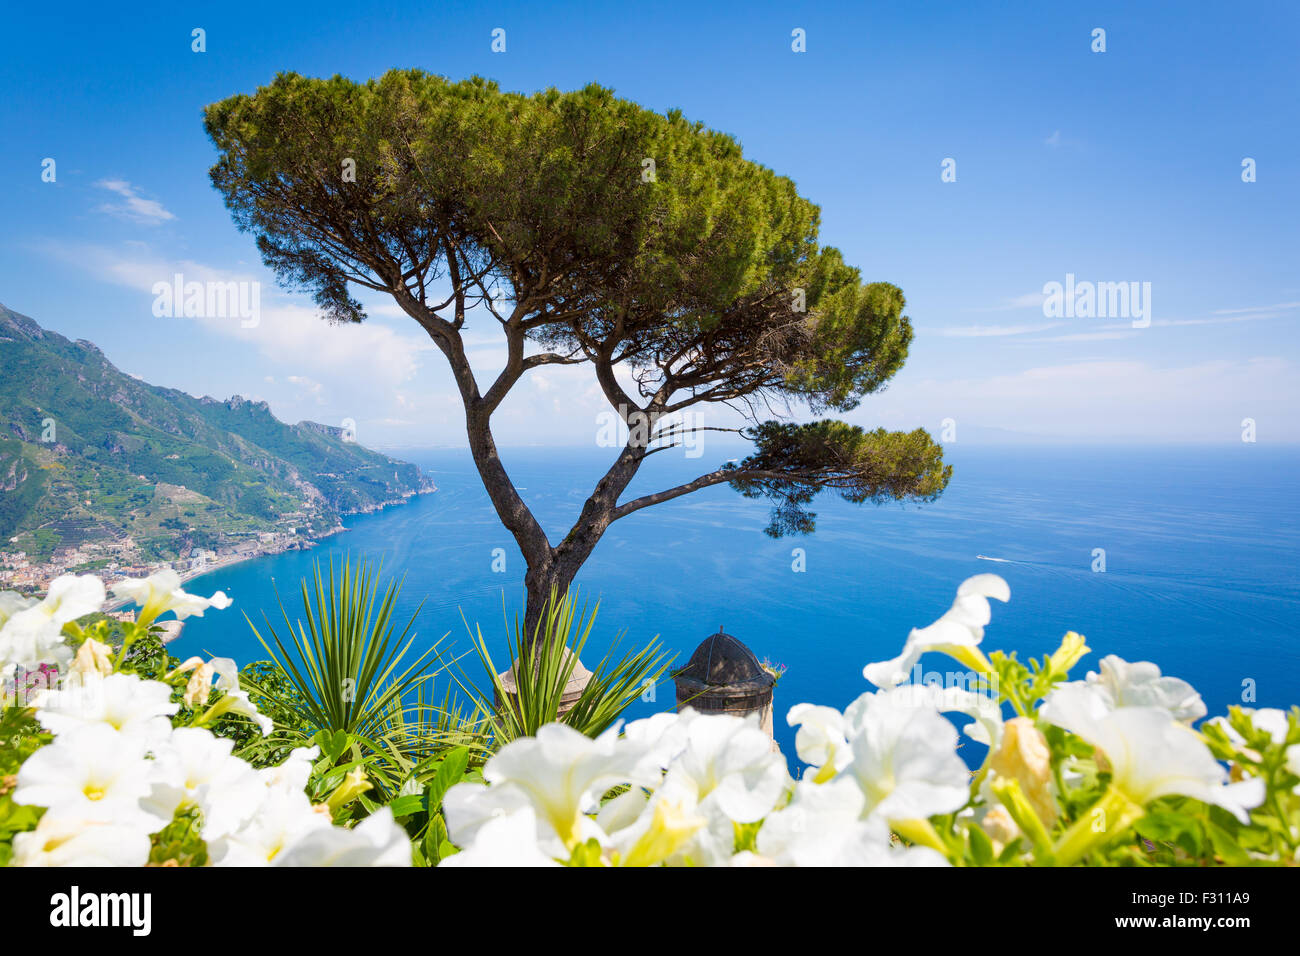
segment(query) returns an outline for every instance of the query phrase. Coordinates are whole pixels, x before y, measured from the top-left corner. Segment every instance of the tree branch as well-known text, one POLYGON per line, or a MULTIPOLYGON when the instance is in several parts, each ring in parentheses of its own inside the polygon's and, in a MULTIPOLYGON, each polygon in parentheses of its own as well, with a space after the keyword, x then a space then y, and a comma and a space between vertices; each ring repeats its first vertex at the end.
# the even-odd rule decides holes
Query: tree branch
POLYGON ((617 520, 644 508, 691 493, 702 488, 739 479, 759 479, 763 478, 784 479, 791 477, 788 473, 762 470, 733 470, 719 469, 683 484, 657 493, 648 494, 618 506, 613 511, 612 520, 617 520))

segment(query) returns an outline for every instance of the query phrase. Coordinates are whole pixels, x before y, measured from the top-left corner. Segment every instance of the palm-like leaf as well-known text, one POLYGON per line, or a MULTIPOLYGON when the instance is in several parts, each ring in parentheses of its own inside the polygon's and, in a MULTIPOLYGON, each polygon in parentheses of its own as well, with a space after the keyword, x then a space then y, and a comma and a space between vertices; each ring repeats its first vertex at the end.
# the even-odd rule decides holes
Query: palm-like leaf
POLYGON ((301 582, 304 619, 292 624, 282 601, 280 605, 287 637, 283 638, 264 616, 272 646, 249 620, 253 633, 301 697, 302 719, 310 731, 343 732, 361 737, 384 738, 406 723, 409 697, 434 676, 433 666, 442 638, 409 663, 405 663, 415 639, 413 629, 420 607, 396 636, 393 613, 401 582, 391 582, 381 590, 377 571, 368 562, 342 560, 337 570, 331 560, 327 580, 319 563, 313 567, 313 580, 301 582))
POLYGON ((561 596, 554 592, 546 603, 534 634, 530 636, 518 616, 514 620, 512 641, 508 648, 515 686, 512 691, 504 685, 478 625, 471 632, 471 639, 490 683, 491 695, 457 678, 459 684, 474 698, 496 748, 517 738, 534 735, 546 723, 560 721, 594 738, 613 724, 631 703, 664 675, 672 661, 657 637, 643 648, 615 658, 622 632, 594 669, 580 696, 561 714, 564 694, 595 623, 599 602, 589 611, 585 605, 579 610, 574 591, 561 596))

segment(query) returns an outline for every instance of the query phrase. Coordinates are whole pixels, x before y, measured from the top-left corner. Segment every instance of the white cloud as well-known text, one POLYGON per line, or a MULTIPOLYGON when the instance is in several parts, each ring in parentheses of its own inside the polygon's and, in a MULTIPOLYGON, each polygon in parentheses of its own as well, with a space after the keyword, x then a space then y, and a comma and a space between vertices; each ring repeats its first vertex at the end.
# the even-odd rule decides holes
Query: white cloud
POLYGON ((176 218, 173 213, 166 209, 160 202, 142 197, 134 186, 125 180, 106 179, 95 183, 96 186, 116 194, 124 199, 124 202, 105 203, 97 207, 98 211, 146 225, 156 225, 176 218))
POLYGON ((325 404, 325 388, 323 384, 307 376, 291 375, 287 377, 287 381, 292 384, 311 397, 319 404, 325 404))
POLYGON ((1272 313, 1300 309, 1300 301, 1293 301, 1264 306, 1258 306, 1230 309, 1215 310, 1215 315, 1229 315, 1253 313, 1272 313))
POLYGON ((209 331, 248 343, 268 358, 299 372, 305 368, 333 375, 344 374, 388 390, 414 377, 422 354, 435 348, 426 335, 408 335, 375 321, 329 326, 314 309, 287 301, 264 276, 218 269, 189 260, 170 260, 155 254, 139 243, 129 244, 123 249, 101 245, 52 243, 45 246, 47 252, 81 267, 99 279, 141 292, 141 310, 150 316, 156 283, 172 283, 179 273, 185 282, 218 283, 259 283, 261 304, 258 324, 248 328, 239 318, 208 316, 165 320, 198 323, 209 331))
POLYGON ((1041 309, 1047 295, 1041 292, 1031 292, 1005 300, 1002 304, 997 306, 971 309, 972 312, 993 312, 1010 311, 1029 308, 1041 309))
POLYGON ((1130 327, 1119 329, 1112 328, 1086 332, 1071 333, 1055 336, 1050 336, 1035 340, 1035 344, 1043 342, 1073 342, 1102 341, 1124 339, 1132 337, 1138 331, 1130 327))
POLYGON ((1019 335, 1035 333, 1055 328, 1063 323, 1054 323, 1023 325, 978 325, 942 328, 934 330, 940 335, 946 337, 994 337, 1019 335))
POLYGON ((1241 419, 1254 417, 1275 441, 1300 441, 1300 426, 1292 410, 1300 404, 1300 386, 1294 363, 1279 357, 1255 357, 1236 360, 1213 360, 1185 366, 1159 366, 1139 360, 1095 360, 1029 368, 999 375, 942 380, 909 376, 905 369, 888 391, 867 399, 851 420, 894 428, 926 427, 936 431, 944 418, 955 418, 960 436, 962 423, 1042 435, 1063 441, 1145 440, 1154 441, 1239 441, 1241 419))

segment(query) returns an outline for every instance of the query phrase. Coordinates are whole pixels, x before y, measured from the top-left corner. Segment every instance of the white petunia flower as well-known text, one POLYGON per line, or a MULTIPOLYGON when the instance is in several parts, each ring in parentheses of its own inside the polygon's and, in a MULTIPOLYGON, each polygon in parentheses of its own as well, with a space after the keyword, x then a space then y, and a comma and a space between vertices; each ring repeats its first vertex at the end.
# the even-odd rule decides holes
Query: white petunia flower
POLYGON ((275 866, 394 867, 408 867, 413 864, 410 839, 405 830, 395 822, 390 808, 386 805, 351 829, 335 826, 312 829, 277 855, 274 861, 275 866))
POLYGON ((1189 724, 1207 715, 1207 708, 1199 693, 1188 683, 1178 678, 1161 675, 1160 667, 1150 661, 1128 662, 1115 655, 1109 655, 1100 660, 1101 673, 1089 672, 1086 676, 1086 685, 1104 700, 1110 710, 1122 707, 1156 707, 1166 710, 1176 719, 1189 724))
POLYGON ((1163 707, 1121 707, 1111 710, 1105 701, 1089 686, 1078 682, 1058 686, 1047 698, 1038 712, 1041 719, 1066 729, 1101 750, 1112 772, 1112 785, 1140 807, 1162 796, 1183 795, 1226 808, 1242 823, 1249 823, 1248 809, 1258 806, 1266 798, 1264 781, 1255 777, 1236 783, 1227 783, 1228 775, 1198 735, 1163 707))
POLYGON ((863 819, 864 799, 862 791, 851 778, 843 777, 822 785, 805 781, 798 783, 790 805, 769 815, 763 823, 757 838, 758 853, 773 864, 780 866, 948 866, 948 862, 942 855, 927 847, 895 848, 891 846, 889 827, 878 815, 863 819))
POLYGON ((156 814, 169 818, 180 808, 197 806, 202 814, 202 837, 210 840, 229 835, 249 820, 257 811, 266 794, 267 780, 248 763, 232 755, 234 741, 214 735, 206 729, 185 727, 174 729, 165 745, 156 748, 149 775, 151 789, 142 806, 156 814))
POLYGON ((305 793, 277 787, 267 789, 254 815, 243 825, 229 835, 207 842, 213 866, 264 866, 276 863, 279 855, 313 831, 332 827, 328 816, 314 810, 305 793))
POLYGON ((540 850, 538 844, 538 827, 535 813, 531 805, 524 805, 510 813, 504 813, 485 820, 477 832, 474 840, 458 853, 442 859, 438 867, 549 867, 561 864, 540 850))
POLYGON ((970 739, 996 749, 1003 733, 1004 723, 1001 706, 997 698, 986 693, 967 690, 965 687, 907 683, 893 688, 888 692, 900 703, 913 707, 930 709, 941 713, 961 713, 974 719, 963 728, 970 739))
POLYGON ((631 782, 639 767, 644 773, 645 748, 633 742, 620 739, 618 724, 593 739, 566 725, 554 722, 541 727, 536 736, 511 741, 485 764, 482 775, 490 786, 462 783, 450 789, 443 803, 453 841, 461 845, 474 841, 478 829, 494 815, 529 802, 535 811, 543 849, 555 856, 567 856, 572 845, 583 840, 594 825, 584 814, 595 809, 601 796, 615 785, 631 782))
POLYGON ((715 806, 730 820, 737 823, 754 823, 772 809, 790 782, 784 758, 772 749, 772 739, 759 728, 755 719, 720 714, 706 715, 695 714, 686 725, 686 744, 666 772, 663 787, 687 790, 702 807, 715 806))
MULTIPOLYGON (((690 799, 674 799, 670 789, 650 796, 639 788, 634 788, 608 803, 597 817, 597 824, 609 834, 601 842, 606 851, 605 859, 622 867, 643 867, 660 865, 670 862, 697 861, 690 856, 689 848, 702 828, 708 827, 709 822, 690 799), (621 820, 639 803, 643 811, 629 824, 621 826, 621 820)), ((734 826, 728 821, 728 829, 733 835, 732 845, 734 848, 734 826)))
POLYGON ((966 765, 956 753, 957 729, 930 706, 917 706, 915 695, 905 688, 861 695, 845 712, 845 726, 854 759, 841 773, 856 779, 864 795, 864 815, 876 814, 890 823, 918 820, 960 809, 968 801, 970 776, 966 765))
POLYGON ((691 714, 686 724, 686 745, 669 767, 654 799, 666 801, 678 815, 704 820, 670 862, 674 864, 719 865, 728 861, 734 853, 735 825, 757 822, 773 809, 791 783, 784 757, 773 751, 770 737, 759 728, 755 719, 719 714, 691 714))
POLYGON ((787 714, 787 725, 799 728, 796 734, 795 744, 798 758, 816 770, 814 777, 817 783, 823 782, 845 767, 853 759, 845 734, 844 715, 832 707, 802 703, 792 707, 787 714))
POLYGON ((203 616, 203 612, 210 607, 224 609, 230 606, 231 600, 220 590, 207 599, 186 592, 182 589, 179 575, 173 569, 163 569, 144 579, 127 579, 115 584, 112 590, 116 596, 133 601, 142 608, 137 617, 140 623, 147 624, 166 611, 173 611, 180 620, 192 615, 203 616))
POLYGON ((46 598, 38 602, 24 598, 10 591, 0 593, 0 679, 6 678, 19 666, 31 668, 43 664, 55 664, 63 674, 73 659, 73 651, 65 644, 61 633, 64 624, 99 610, 105 598, 103 583, 91 575, 62 575, 51 582, 46 598))
POLYGON ((35 668, 42 664, 51 664, 57 667, 60 673, 66 672, 73 658, 73 650, 64 642, 61 632, 62 625, 40 611, 37 606, 15 614, 0 629, 0 679, 9 678, 18 667, 35 668))
POLYGON ((93 823, 47 811, 34 831, 14 834, 11 865, 34 867, 140 867, 148 861, 151 845, 149 834, 140 829, 111 823, 93 823))
MULTIPOLYGON (((509 784, 491 786, 479 783, 465 782, 451 786, 443 798, 443 812, 451 841, 460 847, 467 848, 477 843, 482 831, 495 820, 527 810, 530 816, 530 825, 536 831, 536 815, 529 795, 521 789, 509 784)), ((555 835, 553 828, 547 828, 547 847, 558 857, 567 857, 569 851, 555 835)), ((538 840, 534 837, 534 850, 538 840)), ((585 832, 580 833, 585 840, 585 832)))
POLYGON ((42 615, 60 627, 67 623, 100 610, 106 598, 105 588, 101 580, 93 575, 61 575, 51 582, 46 597, 39 603, 17 613, 14 617, 25 615, 42 615))
POLYGON ((664 771, 686 746, 688 726, 691 720, 698 716, 694 710, 689 708, 679 713, 660 713, 628 723, 623 730, 623 739, 644 753, 633 773, 633 778, 648 784, 660 780, 664 771))
POLYGON ((152 834, 170 821, 171 817, 153 812, 141 806, 150 791, 149 774, 152 762, 145 758, 145 741, 118 732, 106 724, 88 724, 60 734, 53 743, 39 749, 23 763, 18 773, 18 784, 12 795, 14 803, 44 807, 64 818, 93 822, 121 824, 152 834))
POLYGON ((864 678, 885 690, 904 682, 924 652, 931 651, 943 652, 967 664, 981 663, 977 648, 983 638, 984 628, 992 618, 988 598, 995 598, 1006 603, 1010 596, 1009 586, 999 575, 981 574, 967 579, 958 587, 956 598, 948 611, 936 621, 924 628, 914 629, 909 634, 902 653, 895 659, 869 664, 863 669, 864 678))
POLYGON ((129 736, 138 737, 147 742, 164 741, 173 730, 169 718, 178 711, 178 705, 170 702, 171 689, 161 682, 143 679, 134 674, 115 673, 105 677, 91 677, 58 690, 45 693, 38 700, 37 718, 43 727, 57 736, 87 725, 104 725, 129 736))
POLYGON ((12 590, 0 591, 0 628, 2 628, 13 615, 32 607, 38 603, 37 599, 26 597, 12 590))
MULTIPOLYGON (((274 731, 274 721, 260 713, 246 691, 240 688, 237 665, 231 658, 214 658, 196 671, 196 678, 201 682, 214 670, 218 677, 216 688, 225 695, 201 716, 202 723, 209 723, 222 715, 233 714, 250 718, 257 724, 263 736, 268 736, 274 731)), ((201 687, 187 686, 186 697, 199 696, 201 687)))
MULTIPOLYGON (((1242 708, 1243 712, 1250 716, 1253 726, 1258 730, 1266 731, 1275 745, 1285 743, 1289 730, 1289 716, 1287 712, 1274 708, 1242 708)), ((1206 722, 1220 727, 1234 744, 1241 746, 1246 741, 1231 725, 1225 716, 1217 716, 1206 722)))
POLYGON ((256 770, 257 774, 266 786, 282 788, 300 792, 305 790, 314 764, 320 757, 320 750, 318 746, 307 748, 294 748, 280 765, 256 770))

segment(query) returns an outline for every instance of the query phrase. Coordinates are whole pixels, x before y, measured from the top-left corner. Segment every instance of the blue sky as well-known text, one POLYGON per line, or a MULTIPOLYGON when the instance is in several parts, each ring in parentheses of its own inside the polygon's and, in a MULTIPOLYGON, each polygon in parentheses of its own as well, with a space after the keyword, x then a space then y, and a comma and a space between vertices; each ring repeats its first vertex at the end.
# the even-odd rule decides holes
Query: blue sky
MULTIPOLYGON (((478 72, 512 89, 573 88, 595 80, 654 110, 673 108, 739 138, 748 156, 790 176, 823 211, 822 241, 838 246, 866 275, 902 286, 917 333, 908 364, 887 390, 847 417, 863 425, 940 430, 952 418, 958 440, 1240 442, 1242 418, 1255 418, 1259 442, 1300 441, 1297 321, 1300 317, 1299 7, 1294 4, 701 4, 651 4, 237 4, 116 13, 98 4, 14 8, 0 43, 1 302, 70 337, 92 339, 125 371, 197 394, 264 397, 284 420, 355 421, 360 441, 378 447, 463 444, 459 407, 441 357, 413 324, 379 302, 365 327, 337 330, 317 321, 309 297, 279 291, 206 179, 214 154, 200 123, 204 104, 267 82, 280 70, 366 79, 394 67, 419 67, 458 79, 478 72), (155 318, 151 286, 179 271, 188 277, 262 281, 262 317, 255 329, 231 319, 155 318), (1072 275, 1081 281, 1150 283, 1150 326, 1136 329, 1127 317, 1048 318, 1043 287, 1072 275), (207 52, 191 52, 191 30, 205 29, 207 52), (492 29, 506 30, 506 52, 490 51, 492 29), (806 53, 791 51, 793 29, 806 30, 806 53), (43 159, 56 160, 56 182, 41 181, 43 159), (1106 30, 1106 52, 1092 52, 1094 28, 1106 30), (1256 182, 1241 181, 1244 158, 1256 161, 1256 182), (955 160, 956 182, 941 182, 941 163, 955 160)), ((537 372, 497 413, 500 443, 591 443, 602 404, 588 370, 537 372)), ((488 325, 470 331, 475 355, 488 375, 501 354, 488 325)))

